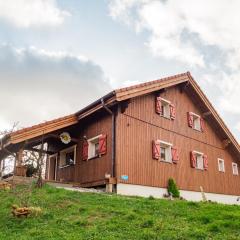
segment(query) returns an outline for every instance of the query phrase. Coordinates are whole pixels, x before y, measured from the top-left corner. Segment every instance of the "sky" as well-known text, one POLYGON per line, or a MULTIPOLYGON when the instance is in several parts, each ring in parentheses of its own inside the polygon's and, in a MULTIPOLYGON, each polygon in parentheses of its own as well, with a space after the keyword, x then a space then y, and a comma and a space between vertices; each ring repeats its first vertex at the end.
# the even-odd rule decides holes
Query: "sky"
POLYGON ((180 73, 190 71, 193 76, 235 136, 240 142, 240 109, 239 105, 240 83, 240 13, 239 15, 240 4, 239 0, 204 0, 200 1, 182 0, 66 0, 0 0, 0 131, 10 128, 14 122, 19 122, 18 126, 21 128, 76 112, 85 106, 113 89, 180 73))

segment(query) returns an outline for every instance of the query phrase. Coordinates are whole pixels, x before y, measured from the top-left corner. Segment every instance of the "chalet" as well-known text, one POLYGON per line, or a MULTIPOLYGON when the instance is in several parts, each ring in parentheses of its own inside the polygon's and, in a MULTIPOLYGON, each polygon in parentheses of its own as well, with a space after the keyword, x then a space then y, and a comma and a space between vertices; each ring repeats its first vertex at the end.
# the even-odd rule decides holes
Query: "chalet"
POLYGON ((46 166, 46 179, 50 181, 73 182, 79 186, 88 187, 102 186, 110 182, 114 184, 114 189, 118 194, 162 197, 166 190, 168 179, 173 178, 176 182, 184 199, 197 201, 202 199, 201 188, 209 200, 227 203, 237 203, 240 192, 240 175, 239 171, 240 157, 240 146, 189 72, 129 87, 118 89, 113 91, 74 114, 17 131, 7 135, 2 140, 0 154, 0 159, 4 159, 10 152, 17 152, 16 174, 22 174, 20 170, 22 165, 22 151, 27 150, 38 151, 36 146, 43 142, 49 147, 45 151, 48 155, 46 166))

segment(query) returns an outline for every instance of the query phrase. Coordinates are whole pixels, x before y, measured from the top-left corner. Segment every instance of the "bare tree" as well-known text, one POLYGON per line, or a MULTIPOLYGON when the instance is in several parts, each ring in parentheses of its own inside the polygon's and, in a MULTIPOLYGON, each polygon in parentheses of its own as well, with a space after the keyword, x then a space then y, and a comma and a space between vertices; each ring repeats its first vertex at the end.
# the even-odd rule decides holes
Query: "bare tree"
POLYGON ((15 122, 11 128, 0 131, 0 149, 4 150, 8 156, 6 159, 0 160, 0 180, 1 180, 5 171, 10 171, 9 161, 10 162, 14 162, 14 167, 15 169, 16 161, 16 153, 10 151, 6 148, 3 145, 3 138, 10 134, 16 130, 18 125, 18 122, 15 122))

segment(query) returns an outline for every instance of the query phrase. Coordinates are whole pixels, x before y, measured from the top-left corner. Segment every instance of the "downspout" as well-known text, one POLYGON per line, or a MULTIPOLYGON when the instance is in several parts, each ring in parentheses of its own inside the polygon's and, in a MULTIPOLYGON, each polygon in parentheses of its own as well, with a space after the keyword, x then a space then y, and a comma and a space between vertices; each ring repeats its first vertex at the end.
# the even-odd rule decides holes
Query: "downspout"
POLYGON ((102 97, 101 100, 102 105, 107 112, 112 116, 112 158, 111 156, 112 164, 112 177, 115 177, 115 113, 111 110, 105 105, 104 100, 102 97))

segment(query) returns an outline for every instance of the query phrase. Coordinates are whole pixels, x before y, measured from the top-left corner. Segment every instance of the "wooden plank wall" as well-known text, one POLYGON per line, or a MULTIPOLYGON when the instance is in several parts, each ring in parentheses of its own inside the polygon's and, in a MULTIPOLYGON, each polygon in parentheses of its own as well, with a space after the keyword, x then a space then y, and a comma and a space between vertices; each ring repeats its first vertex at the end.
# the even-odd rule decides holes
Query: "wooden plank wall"
POLYGON ((206 122, 205 132, 201 133, 188 127, 187 118, 187 112, 191 111, 201 115, 199 106, 193 102, 185 92, 181 93, 177 87, 173 87, 160 95, 172 102, 176 107, 176 118, 174 121, 163 118, 155 113, 155 98, 154 94, 139 97, 132 99, 126 111, 122 114, 119 112, 117 119, 117 143, 116 147, 117 175, 119 182, 160 187, 166 187, 168 179, 172 177, 175 179, 180 189, 185 190, 200 191, 200 186, 202 186, 205 192, 240 195, 240 175, 235 177, 232 173, 232 162, 237 161, 229 152, 223 148, 221 140, 208 122, 206 122), (176 165, 157 161, 152 159, 152 141, 157 139, 171 143, 178 148, 180 156, 180 162, 176 165), (209 167, 207 171, 198 170, 190 167, 190 153, 193 149, 208 155, 209 161, 209 167), (223 158, 225 162, 226 173, 222 173, 218 171, 218 167, 217 158, 223 158), (120 179, 120 175, 128 175, 130 180, 126 181, 120 179))
POLYGON ((75 176, 74 181, 83 184, 102 181, 106 180, 105 179, 105 173, 111 173, 111 159, 112 137, 112 119, 109 113, 99 116, 94 116, 94 118, 88 119, 83 126, 83 130, 80 135, 77 150, 77 159, 75 169, 75 176), (85 136, 89 139, 101 134, 107 134, 107 153, 103 156, 86 161, 82 161, 82 154, 83 136, 85 136))

